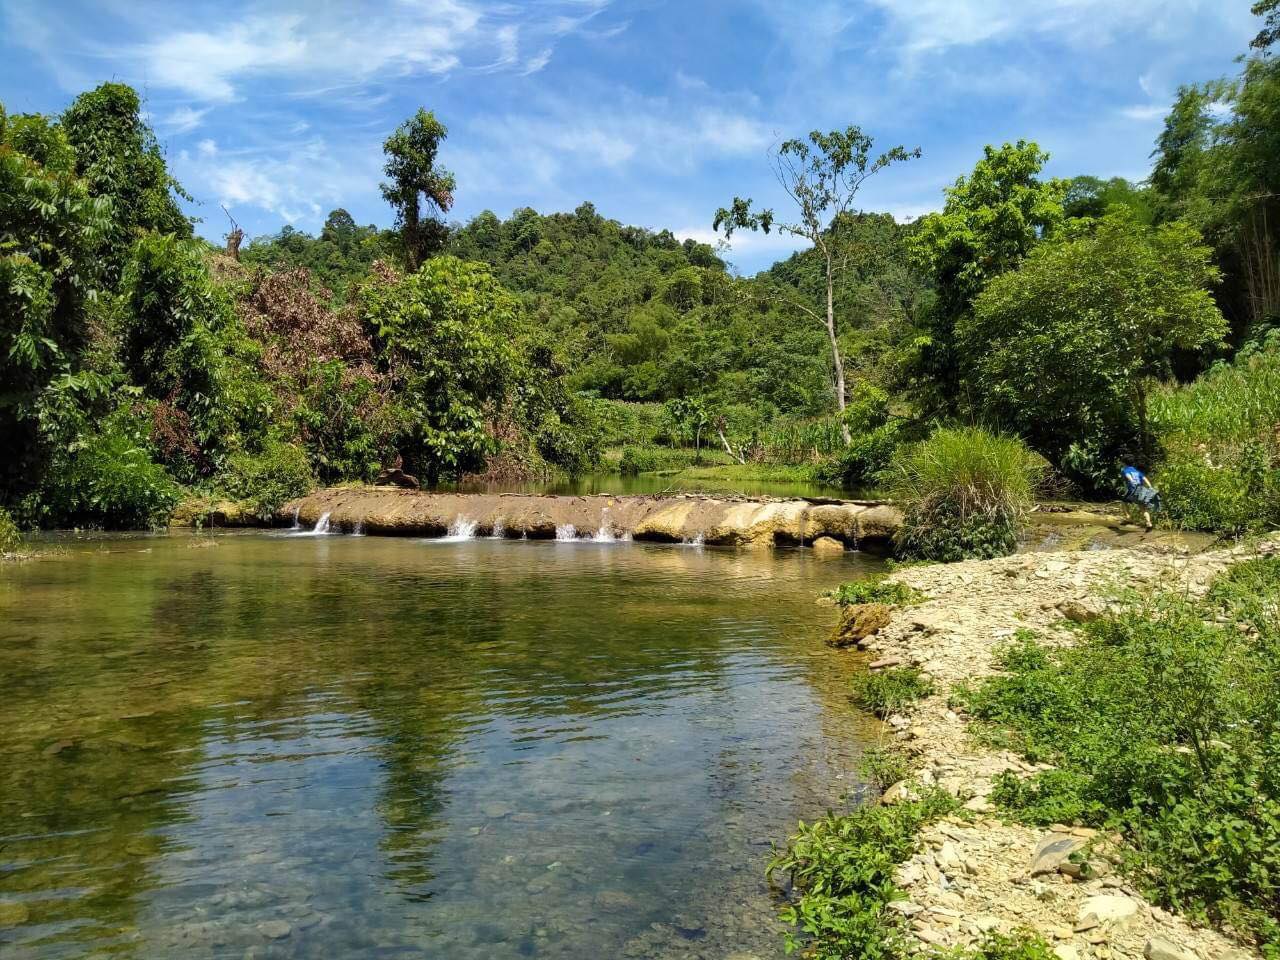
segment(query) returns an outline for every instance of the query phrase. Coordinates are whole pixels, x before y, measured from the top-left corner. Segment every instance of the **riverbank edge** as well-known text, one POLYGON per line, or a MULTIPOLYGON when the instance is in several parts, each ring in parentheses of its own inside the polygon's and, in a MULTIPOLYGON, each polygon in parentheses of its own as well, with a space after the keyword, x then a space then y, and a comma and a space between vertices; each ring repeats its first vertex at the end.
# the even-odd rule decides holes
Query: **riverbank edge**
POLYGON ((1148 957, 1157 960, 1244 960, 1261 954, 1154 906, 1121 878, 1073 876, 1055 869, 1032 871, 1038 853, 1054 842, 1074 846, 1092 832, 1067 824, 1044 830, 1000 819, 989 799, 995 777, 1007 770, 1024 777, 1043 769, 1010 752, 985 749, 970 728, 970 721, 948 702, 955 684, 999 673, 994 654, 1021 629, 1032 628, 1051 643, 1071 644, 1075 637, 1066 624, 1101 613, 1108 588, 1171 586, 1202 593, 1216 575, 1234 563, 1262 553, 1280 552, 1280 537, 1250 547, 1238 545, 1191 555, 1186 549, 1156 547, 1024 554, 994 560, 905 568, 887 578, 924 593, 921 603, 897 610, 891 623, 859 644, 873 671, 905 666, 918 668, 934 685, 934 693, 887 718, 893 742, 910 756, 912 780, 889 786, 879 804, 892 806, 936 788, 951 796, 961 809, 925 825, 918 834, 915 854, 898 864, 893 881, 907 898, 893 903, 915 949, 974 947, 989 933, 1030 932, 1048 941, 1059 960, 1148 957), (1085 902, 1096 903, 1099 897, 1126 911, 1124 920, 1084 923, 1085 902))

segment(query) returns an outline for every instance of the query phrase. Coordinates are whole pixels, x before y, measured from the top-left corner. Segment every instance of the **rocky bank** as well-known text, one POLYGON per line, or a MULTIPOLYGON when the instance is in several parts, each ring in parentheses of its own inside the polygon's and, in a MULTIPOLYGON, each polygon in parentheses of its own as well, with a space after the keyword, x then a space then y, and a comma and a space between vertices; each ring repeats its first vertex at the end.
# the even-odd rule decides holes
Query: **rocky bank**
MULTIPOLYGON (((1098 875, 1091 879, 1065 858, 1094 834, 1065 824, 1048 831, 1000 822, 987 799, 995 776, 1007 769, 1031 774, 1036 768, 1010 753, 995 753, 976 744, 963 717, 948 707, 948 692, 955 683, 995 673, 994 652, 1021 628, 1032 628, 1048 641, 1072 642, 1064 622, 1097 616, 1109 586, 1171 582, 1201 591, 1224 567, 1254 553, 1280 550, 1280 539, 1256 547, 1233 547, 1193 555, 1183 547, 1024 554, 999 560, 908 568, 891 577, 925 593, 927 601, 896 612, 891 622, 859 644, 872 659, 872 670, 913 663, 934 678, 937 692, 907 712, 889 718, 889 728, 915 758, 919 779, 959 796, 975 819, 948 818, 924 830, 921 852, 901 866, 897 879, 909 898, 894 906, 908 917, 920 942, 941 946, 973 944, 988 929, 1034 928, 1049 940, 1060 960, 1127 958, 1154 960, 1242 960, 1255 955, 1214 931, 1196 927, 1153 906, 1097 857, 1098 875)), ((903 783, 889 788, 882 802, 894 802, 911 788, 903 783)))

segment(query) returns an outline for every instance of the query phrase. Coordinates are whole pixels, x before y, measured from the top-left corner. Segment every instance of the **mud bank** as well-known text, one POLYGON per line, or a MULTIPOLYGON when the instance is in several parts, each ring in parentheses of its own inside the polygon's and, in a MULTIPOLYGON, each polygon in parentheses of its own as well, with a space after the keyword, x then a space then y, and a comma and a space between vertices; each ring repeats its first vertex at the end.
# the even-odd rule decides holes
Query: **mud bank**
POLYGON ((664 496, 547 496, 512 494, 464 494, 430 493, 387 487, 325 489, 285 504, 276 515, 276 524, 314 526, 324 520, 330 529, 378 535, 441 536, 464 529, 481 536, 550 539, 626 539, 750 546, 799 545, 836 549, 886 546, 900 523, 900 515, 894 507, 877 502, 732 499, 692 495, 664 496))

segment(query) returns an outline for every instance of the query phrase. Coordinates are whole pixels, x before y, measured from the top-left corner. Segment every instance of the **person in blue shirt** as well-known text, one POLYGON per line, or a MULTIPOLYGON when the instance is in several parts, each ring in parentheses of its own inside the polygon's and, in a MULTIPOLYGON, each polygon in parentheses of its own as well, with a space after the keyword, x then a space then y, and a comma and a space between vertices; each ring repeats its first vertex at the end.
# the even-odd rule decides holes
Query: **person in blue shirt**
POLYGON ((1153 529, 1152 512, 1160 510, 1160 497, 1144 473, 1133 465, 1125 465, 1120 472, 1125 485, 1125 491, 1122 498, 1125 503, 1134 505, 1141 511, 1147 532, 1153 529))

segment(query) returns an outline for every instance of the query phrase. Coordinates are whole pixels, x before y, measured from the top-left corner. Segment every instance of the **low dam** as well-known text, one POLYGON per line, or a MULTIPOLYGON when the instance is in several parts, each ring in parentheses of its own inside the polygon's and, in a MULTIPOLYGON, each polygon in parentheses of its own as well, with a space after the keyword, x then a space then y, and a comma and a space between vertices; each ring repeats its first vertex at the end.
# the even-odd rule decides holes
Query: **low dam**
POLYGON ((695 495, 649 496, 562 496, 430 493, 391 487, 329 488, 285 504, 276 515, 276 523, 339 532, 408 536, 481 536, 548 539, 642 540, 752 546, 809 545, 824 537, 823 546, 853 548, 887 545, 901 519, 896 509, 886 504, 865 501, 751 500, 695 495))

